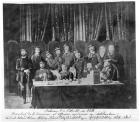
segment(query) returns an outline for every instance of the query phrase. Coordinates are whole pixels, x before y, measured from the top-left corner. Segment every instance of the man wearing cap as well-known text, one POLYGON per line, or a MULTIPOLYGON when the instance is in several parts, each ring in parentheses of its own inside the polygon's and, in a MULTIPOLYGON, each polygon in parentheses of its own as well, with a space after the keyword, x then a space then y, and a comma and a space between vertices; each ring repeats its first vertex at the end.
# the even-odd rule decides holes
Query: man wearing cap
POLYGON ((61 70, 62 60, 60 48, 56 47, 58 48, 55 48, 55 54, 56 56, 54 60, 55 62, 55 69, 57 69, 60 73, 61 70))
POLYGON ((92 63, 93 69, 98 69, 101 62, 99 55, 95 52, 95 46, 91 45, 89 45, 88 48, 89 48, 88 61, 90 61, 92 63))
POLYGON ((16 79, 19 83, 19 85, 21 89, 22 94, 24 101, 25 104, 29 99, 27 98, 29 98, 31 94, 30 95, 31 91, 32 83, 30 75, 30 71, 32 68, 32 63, 30 59, 29 59, 27 55, 27 51, 25 49, 21 49, 21 54, 20 58, 17 59, 16 65, 16 69, 18 72, 17 78, 16 79))
POLYGON ((69 46, 65 44, 64 47, 64 53, 62 57, 63 62, 64 66, 65 64, 68 69, 74 64, 74 57, 73 53, 70 52, 69 47, 69 46))

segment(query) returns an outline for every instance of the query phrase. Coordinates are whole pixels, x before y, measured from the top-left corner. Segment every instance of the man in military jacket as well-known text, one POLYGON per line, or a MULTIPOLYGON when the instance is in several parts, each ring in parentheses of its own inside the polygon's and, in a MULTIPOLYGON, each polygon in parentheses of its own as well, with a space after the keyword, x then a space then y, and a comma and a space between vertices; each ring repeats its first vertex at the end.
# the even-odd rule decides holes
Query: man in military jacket
POLYGON ((32 68, 32 63, 30 59, 29 59, 27 55, 27 51, 25 49, 21 49, 21 54, 20 58, 17 59, 16 65, 16 69, 18 72, 17 76, 17 80, 19 83, 21 90, 24 101, 24 103, 28 102, 31 94, 31 90, 32 84, 30 72, 32 68))
POLYGON ((52 56, 52 54, 51 54, 47 51, 46 50, 46 55, 45 60, 46 64, 46 68, 51 70, 55 70, 55 61, 52 56))
POLYGON ((87 58, 89 62, 90 61, 92 63, 93 69, 98 69, 101 63, 100 57, 99 56, 96 52, 95 50, 95 46, 91 45, 88 46, 89 49, 89 53, 87 58))
POLYGON ((66 65, 66 66, 68 69, 73 65, 74 61, 74 57, 73 53, 70 52, 69 47, 69 46, 65 44, 64 47, 64 53, 62 57, 63 61, 63 64, 66 65))
POLYGON ((55 50, 55 53, 56 55, 54 59, 55 63, 55 69, 57 69, 59 73, 61 70, 62 60, 60 48, 57 47, 55 50))
POLYGON ((40 53, 40 48, 38 47, 36 47, 34 53, 31 57, 32 63, 33 65, 32 74, 34 78, 35 72, 41 67, 39 65, 42 60, 43 60, 40 53))
POLYGON ((37 81, 46 81, 47 79, 47 69, 45 69, 45 64, 42 60, 40 63, 40 69, 39 69, 36 71, 34 79, 37 81))
POLYGON ((78 78, 78 79, 82 77, 83 72, 84 68, 84 60, 85 59, 81 58, 81 56, 80 52, 76 52, 75 55, 74 67, 76 68, 76 78, 78 78))

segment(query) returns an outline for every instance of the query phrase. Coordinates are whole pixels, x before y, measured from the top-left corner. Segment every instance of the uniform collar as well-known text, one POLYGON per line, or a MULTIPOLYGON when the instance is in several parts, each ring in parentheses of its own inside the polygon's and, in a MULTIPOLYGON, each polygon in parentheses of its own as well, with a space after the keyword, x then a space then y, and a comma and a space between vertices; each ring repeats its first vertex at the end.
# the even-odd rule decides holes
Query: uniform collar
POLYGON ((70 50, 69 52, 63 54, 67 55, 70 54, 70 50))

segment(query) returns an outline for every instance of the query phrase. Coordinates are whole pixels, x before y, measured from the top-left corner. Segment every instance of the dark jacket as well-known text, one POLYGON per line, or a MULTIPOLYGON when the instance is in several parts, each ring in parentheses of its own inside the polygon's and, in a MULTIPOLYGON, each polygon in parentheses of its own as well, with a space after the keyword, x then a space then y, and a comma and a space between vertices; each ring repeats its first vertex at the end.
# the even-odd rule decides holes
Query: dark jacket
POLYGON ((64 53, 62 57, 63 63, 65 65, 69 68, 73 65, 74 61, 74 57, 73 53, 69 53, 71 52, 67 53, 64 53))

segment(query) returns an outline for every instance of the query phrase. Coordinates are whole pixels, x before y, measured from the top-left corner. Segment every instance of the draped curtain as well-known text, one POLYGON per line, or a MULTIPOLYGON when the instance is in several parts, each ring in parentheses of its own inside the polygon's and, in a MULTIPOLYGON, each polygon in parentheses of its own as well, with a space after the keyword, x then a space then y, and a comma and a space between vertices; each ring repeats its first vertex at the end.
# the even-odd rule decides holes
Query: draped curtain
POLYGON ((48 22, 48 20, 50 13, 50 5, 21 5, 20 10, 20 19, 21 31, 20 40, 23 41, 27 41, 34 42, 43 41, 45 34, 48 22))
POLYGON ((103 3, 97 4, 99 3, 93 4, 39 4, 25 5, 21 5, 20 10, 20 30, 21 28, 20 35, 20 41, 24 40, 32 42, 45 41, 43 40, 47 39, 47 41, 51 41, 56 40, 61 42, 66 41, 70 41, 74 42, 79 41, 79 40, 88 42, 89 41, 96 40, 100 41, 101 37, 104 40, 111 40, 115 42, 119 40, 127 40, 129 37, 130 32, 128 28, 129 28, 129 24, 128 21, 130 18, 130 12, 129 8, 132 4, 128 4, 120 2, 121 3, 103 3))
POLYGON ((34 42, 41 41, 43 41, 45 34, 48 23, 48 21, 50 13, 50 5, 40 5, 42 6, 38 5, 33 5, 31 6, 32 8, 32 24, 33 22, 32 26, 33 24, 32 29, 32 38, 34 42))
POLYGON ((73 5, 69 4, 51 4, 51 14, 52 34, 53 35, 52 40, 57 40, 64 41, 73 40, 73 25, 74 27, 73 14, 74 14, 73 11, 73 5))

